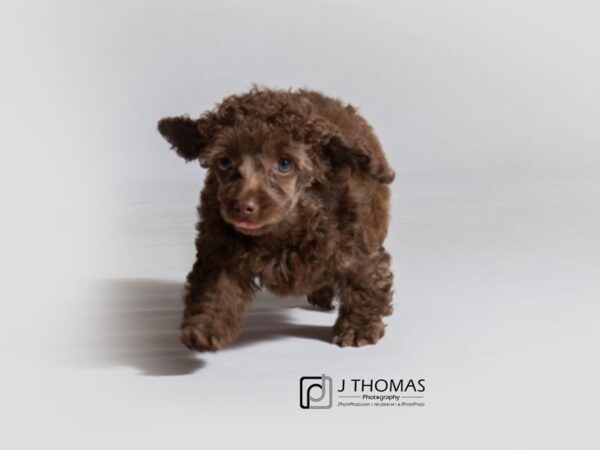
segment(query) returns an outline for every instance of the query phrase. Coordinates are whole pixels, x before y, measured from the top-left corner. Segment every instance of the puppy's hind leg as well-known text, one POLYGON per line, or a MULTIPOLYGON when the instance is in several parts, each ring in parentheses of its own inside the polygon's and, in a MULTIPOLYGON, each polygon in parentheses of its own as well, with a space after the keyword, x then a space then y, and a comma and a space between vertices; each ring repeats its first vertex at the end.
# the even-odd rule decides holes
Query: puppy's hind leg
POLYGON ((334 310, 335 291, 332 286, 325 286, 309 294, 307 297, 308 302, 315 307, 324 310, 334 310))

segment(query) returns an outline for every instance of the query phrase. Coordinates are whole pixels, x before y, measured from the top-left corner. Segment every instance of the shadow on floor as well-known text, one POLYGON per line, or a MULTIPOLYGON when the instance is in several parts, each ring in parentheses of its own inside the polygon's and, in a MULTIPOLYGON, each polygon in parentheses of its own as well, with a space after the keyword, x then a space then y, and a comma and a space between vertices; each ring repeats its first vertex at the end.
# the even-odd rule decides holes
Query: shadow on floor
MULTIPOLYGON (((106 280, 93 285, 93 294, 96 299, 91 315, 91 323, 83 330, 90 342, 84 348, 85 356, 92 364, 109 365, 122 365, 134 367, 144 374, 158 376, 191 374, 207 365, 201 354, 187 350, 178 340, 178 328, 182 312, 182 284, 173 282, 138 279, 106 280)), ((290 308, 306 308, 305 298, 282 299, 262 291, 256 297, 247 315, 243 330, 236 340, 221 351, 227 351, 266 341, 289 337, 296 337, 330 342, 330 326, 303 325, 291 323, 289 319, 290 308)))

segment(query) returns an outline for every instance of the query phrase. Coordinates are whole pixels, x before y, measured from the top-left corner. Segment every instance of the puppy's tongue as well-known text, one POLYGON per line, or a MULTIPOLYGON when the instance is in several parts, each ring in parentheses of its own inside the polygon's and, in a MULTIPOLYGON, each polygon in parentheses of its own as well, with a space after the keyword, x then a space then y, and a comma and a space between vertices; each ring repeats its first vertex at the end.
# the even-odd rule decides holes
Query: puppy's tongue
POLYGON ((262 227, 262 226, 263 225, 248 221, 237 221, 233 223, 236 228, 237 228, 245 230, 254 230, 258 229, 262 227))

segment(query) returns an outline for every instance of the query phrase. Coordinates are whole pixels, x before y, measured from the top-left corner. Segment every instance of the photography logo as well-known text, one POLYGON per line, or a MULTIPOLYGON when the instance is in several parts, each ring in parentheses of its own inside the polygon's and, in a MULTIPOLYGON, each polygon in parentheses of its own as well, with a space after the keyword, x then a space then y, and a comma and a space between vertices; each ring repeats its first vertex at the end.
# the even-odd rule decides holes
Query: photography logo
POLYGON ((332 408, 332 378, 323 374, 321 377, 300 377, 300 407, 304 409, 327 409, 332 408))

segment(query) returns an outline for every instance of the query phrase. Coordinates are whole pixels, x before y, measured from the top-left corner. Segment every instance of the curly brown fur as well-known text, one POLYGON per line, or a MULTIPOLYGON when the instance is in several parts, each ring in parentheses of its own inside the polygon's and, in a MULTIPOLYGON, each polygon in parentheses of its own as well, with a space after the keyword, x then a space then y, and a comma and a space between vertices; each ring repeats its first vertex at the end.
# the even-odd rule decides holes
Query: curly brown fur
POLYGON ((340 301, 339 316, 333 328, 333 342, 341 346, 359 346, 376 343, 384 334, 383 316, 391 314, 392 280, 389 255, 382 246, 388 229, 389 190, 394 174, 371 127, 353 107, 314 91, 302 90, 290 91, 255 88, 246 94, 230 96, 196 120, 186 117, 163 118, 158 124, 159 131, 182 157, 188 160, 198 159, 208 171, 200 201, 196 243, 197 257, 186 283, 185 308, 180 337, 185 346, 200 351, 215 351, 233 340, 241 329, 245 313, 259 284, 280 295, 307 295, 310 303, 322 309, 332 309, 336 293, 340 301))

